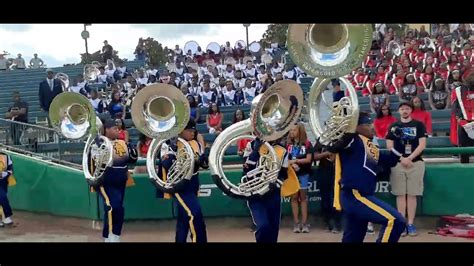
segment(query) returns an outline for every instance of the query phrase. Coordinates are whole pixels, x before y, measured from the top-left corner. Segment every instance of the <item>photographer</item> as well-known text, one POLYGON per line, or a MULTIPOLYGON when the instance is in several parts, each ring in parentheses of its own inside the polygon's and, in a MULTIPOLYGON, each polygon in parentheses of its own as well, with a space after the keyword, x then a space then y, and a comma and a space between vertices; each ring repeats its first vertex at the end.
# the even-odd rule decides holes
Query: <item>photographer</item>
MULTIPOLYGON (((396 197, 397 209, 404 217, 408 214, 408 220, 407 231, 410 236, 417 236, 416 227, 413 225, 416 212, 417 196, 423 196, 423 181, 425 169, 425 164, 422 158, 422 153, 426 146, 426 140, 427 134, 425 126, 422 122, 412 119, 411 115, 413 108, 411 104, 407 102, 401 102, 399 106, 400 120, 391 125, 386 137, 387 141, 386 146, 389 150, 393 148, 402 154, 401 160, 396 166, 391 169, 390 181, 392 192, 396 197)), ((406 236, 406 232, 401 235, 406 236)))

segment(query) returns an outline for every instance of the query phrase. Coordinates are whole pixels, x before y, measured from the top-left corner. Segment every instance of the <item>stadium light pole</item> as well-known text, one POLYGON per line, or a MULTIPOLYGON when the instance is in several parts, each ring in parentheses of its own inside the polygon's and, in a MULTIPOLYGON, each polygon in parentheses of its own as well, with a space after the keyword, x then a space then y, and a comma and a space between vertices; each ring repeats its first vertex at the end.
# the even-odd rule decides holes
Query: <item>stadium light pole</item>
POLYGON ((90 61, 90 57, 88 51, 88 44, 87 40, 89 37, 89 33, 86 28, 87 26, 91 26, 91 24, 84 24, 84 29, 81 34, 82 37, 85 41, 86 57, 86 63, 89 63, 90 61))
POLYGON ((249 40, 248 27, 252 24, 243 24, 243 25, 246 29, 246 50, 248 50, 249 44, 249 40))

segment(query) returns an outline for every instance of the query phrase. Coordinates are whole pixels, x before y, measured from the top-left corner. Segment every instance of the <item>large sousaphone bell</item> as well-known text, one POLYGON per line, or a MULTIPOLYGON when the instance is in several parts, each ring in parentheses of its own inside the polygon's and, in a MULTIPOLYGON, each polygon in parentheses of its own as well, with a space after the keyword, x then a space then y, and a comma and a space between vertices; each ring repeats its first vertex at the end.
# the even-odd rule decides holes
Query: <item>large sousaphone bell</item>
POLYGON ((186 98, 179 89, 171 85, 165 84, 154 84, 141 89, 136 95, 132 103, 131 110, 132 119, 136 128, 145 135, 153 139, 147 154, 147 170, 154 185, 163 192, 168 193, 174 193, 186 180, 190 180, 194 172, 194 153, 188 142, 181 138, 175 138, 185 129, 190 117, 190 108, 189 103, 186 98), (172 155, 176 156, 176 160, 168 171, 165 179, 158 175, 156 169, 156 159, 162 160, 166 155, 172 155), (177 151, 170 149, 175 143, 177 147, 177 151), (170 140, 170 145, 164 145, 170 140), (161 156, 157 158, 159 151, 161 156))
POLYGON ((289 24, 287 44, 289 54, 294 63, 300 67, 304 72, 316 78, 315 79, 310 91, 308 102, 310 113, 310 125, 313 132, 322 144, 326 145, 340 138, 344 133, 355 132, 359 113, 358 101, 355 89, 352 85, 344 76, 351 73, 353 69, 359 66, 366 57, 371 47, 372 39, 372 24, 289 24), (323 94, 331 80, 335 78, 339 79, 349 92, 349 96, 330 106, 328 120, 322 123, 320 113, 320 105, 323 94))
POLYGON ((104 173, 107 167, 111 166, 113 161, 112 144, 110 140, 102 135, 102 123, 96 116, 95 110, 87 98, 80 94, 73 92, 63 92, 55 97, 50 106, 49 115, 53 128, 67 139, 81 139, 87 136, 87 139, 83 153, 82 164, 83 171, 87 182, 93 186, 100 184, 104 173))
POLYGON ((250 118, 232 125, 227 128, 217 136, 211 148, 209 156, 209 166, 213 178, 218 187, 228 195, 237 198, 246 198, 263 195, 269 191, 273 183, 278 182, 278 173, 281 167, 275 151, 267 141, 272 141, 277 140, 286 134, 299 117, 303 103, 303 96, 302 91, 298 84, 291 80, 284 80, 276 83, 264 92, 253 99, 250 114, 250 118), (246 176, 242 177, 239 184, 234 184, 226 175, 223 168, 223 159, 227 148, 241 138, 253 139, 257 137, 263 140, 268 151, 266 155, 262 156, 256 169, 249 172, 246 176))

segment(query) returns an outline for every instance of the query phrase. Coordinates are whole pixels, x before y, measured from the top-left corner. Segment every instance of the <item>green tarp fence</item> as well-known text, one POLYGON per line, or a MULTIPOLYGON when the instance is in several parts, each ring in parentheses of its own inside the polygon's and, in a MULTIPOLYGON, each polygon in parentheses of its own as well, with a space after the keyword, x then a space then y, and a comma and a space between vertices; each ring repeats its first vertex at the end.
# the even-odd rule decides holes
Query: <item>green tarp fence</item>
MULTIPOLYGON (((101 217, 102 203, 98 201, 97 193, 90 193, 81 171, 8 151, 14 163, 14 175, 17 180, 17 185, 9 188, 9 196, 12 206, 16 210, 49 213, 54 215, 97 219, 101 217)), ((443 215, 463 213, 474 213, 474 164, 464 164, 452 163, 450 164, 427 164, 425 178, 425 189, 424 196, 419 201, 418 213, 424 215, 443 215)), ((125 211, 126 219, 160 219, 173 218, 173 200, 159 199, 155 198, 155 189, 146 174, 138 174, 133 177, 137 185, 127 188, 125 199, 125 211)), ((231 198, 223 194, 212 181, 209 171, 202 171, 200 175, 201 184, 200 191, 200 201, 205 216, 248 216, 249 212, 245 201, 231 198)), ((309 199, 310 213, 317 213, 320 208, 320 199, 317 178, 310 178, 309 199)), ((378 181, 376 195, 391 204, 395 204, 395 199, 390 193, 389 181, 378 181)), ((291 215, 291 209, 289 199, 282 199, 283 205, 283 215, 291 215)), ((233 170, 227 172, 230 179, 237 182, 240 178, 240 171, 233 170)))

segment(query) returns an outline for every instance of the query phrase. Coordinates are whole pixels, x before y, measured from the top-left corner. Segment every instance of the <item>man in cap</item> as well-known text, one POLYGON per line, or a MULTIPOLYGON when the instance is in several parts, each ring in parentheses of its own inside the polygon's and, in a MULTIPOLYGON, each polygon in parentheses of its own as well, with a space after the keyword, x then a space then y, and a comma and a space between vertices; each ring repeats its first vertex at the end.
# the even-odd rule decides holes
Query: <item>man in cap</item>
MULTIPOLYGON (((397 197, 397 206, 399 213, 408 218, 407 233, 411 236, 417 236, 417 231, 414 222, 417 204, 417 196, 422 196, 424 188, 423 183, 425 168, 425 164, 422 157, 422 153, 426 146, 427 131, 424 124, 418 120, 412 119, 413 106, 408 102, 401 102, 398 109, 400 116, 400 120, 392 124, 389 128, 386 138, 386 145, 387 149, 395 149, 398 153, 402 154, 402 160, 391 169, 390 180, 393 195, 397 197)), ((404 237, 407 232, 403 232, 404 237)))
POLYGON ((397 210, 374 196, 377 180, 377 174, 381 172, 383 168, 390 167, 396 164, 399 159, 406 160, 406 158, 401 158, 401 154, 394 149, 388 152, 381 152, 376 145, 372 143, 374 132, 372 121, 369 113, 361 112, 359 115, 358 125, 355 133, 346 133, 338 140, 330 143, 326 148, 328 152, 335 153, 335 178, 334 207, 339 211, 342 209, 345 220, 344 232, 342 242, 363 242, 367 231, 368 222, 382 225, 377 242, 397 242, 401 234, 405 229, 405 220, 397 210))

